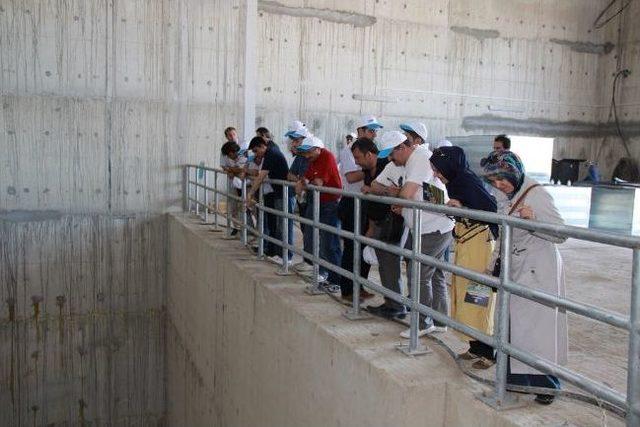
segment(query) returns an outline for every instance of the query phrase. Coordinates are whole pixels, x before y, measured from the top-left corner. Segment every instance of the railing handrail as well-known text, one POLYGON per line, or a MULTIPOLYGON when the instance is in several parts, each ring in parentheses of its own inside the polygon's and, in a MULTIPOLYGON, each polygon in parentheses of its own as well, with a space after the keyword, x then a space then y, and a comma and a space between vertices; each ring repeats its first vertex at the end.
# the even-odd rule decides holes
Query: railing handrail
MULTIPOLYGON (((501 224, 505 223, 517 228, 533 232, 537 231, 560 237, 572 238, 623 247, 631 249, 640 249, 640 236, 633 236, 566 225, 553 224, 535 220, 528 220, 502 214, 465 208, 458 208, 421 201, 416 201, 384 196, 365 194, 335 188, 307 185, 307 189, 316 190, 324 193, 357 198, 363 200, 424 210, 456 217, 467 218, 488 223, 501 224)), ((274 180, 266 178, 263 182, 278 185, 295 186, 295 182, 283 180, 274 180)), ((224 174, 227 173, 222 169, 188 164, 187 166, 224 174)))
MULTIPOLYGON (((353 280, 353 308, 350 314, 356 317, 359 313, 359 298, 360 286, 365 285, 398 302, 412 307, 408 353, 419 351, 417 342, 418 313, 424 314, 496 348, 497 356, 495 395, 482 400, 497 408, 504 407, 507 401, 506 389, 507 355, 515 358, 528 365, 555 375, 626 411, 627 425, 640 425, 640 348, 640 237, 612 233, 511 217, 507 215, 396 198, 346 191, 339 189, 307 185, 313 196, 313 220, 289 212, 287 203, 282 211, 266 207, 261 187, 258 192, 259 200, 256 205, 259 219, 258 231, 248 226, 246 209, 242 210, 242 242, 247 245, 247 230, 259 238, 258 257, 263 256, 263 243, 267 241, 282 247, 283 271, 288 272, 287 256, 289 252, 304 256, 313 262, 314 286, 318 286, 317 280, 318 270, 321 266, 353 280), (551 235, 590 241, 633 249, 631 311, 628 317, 599 307, 574 301, 562 296, 523 286, 511 280, 509 275, 511 254, 512 228, 517 228, 551 235), (539 358, 534 353, 512 346, 508 337, 509 298, 511 294, 551 307, 563 309, 629 331, 627 394, 623 394, 606 385, 556 363, 539 358), (420 234, 420 217, 417 213, 423 210, 460 218, 468 218, 481 222, 501 225, 502 268, 500 278, 442 261, 417 250, 421 236, 416 236, 413 250, 359 235, 359 215, 362 200, 402 206, 413 210, 414 218, 413 228, 420 234), (492 337, 418 302, 417 275, 421 264, 442 269, 498 290, 498 302, 496 306, 496 329, 492 337), (385 288, 359 275, 359 248, 362 243, 407 258, 417 269, 413 277, 411 298, 385 288), (354 198, 354 233, 319 222, 319 193, 327 193, 354 198), (320 229, 354 241, 354 271, 349 272, 320 258, 318 253, 320 229), (288 244, 286 226, 292 219, 313 228, 313 254, 288 244), (283 232, 281 241, 263 233, 263 221, 265 212, 275 215, 283 220, 283 232)), ((217 208, 218 194, 236 201, 242 201, 247 195, 247 183, 252 177, 242 178, 242 196, 219 190, 217 180, 218 174, 226 174, 225 170, 199 165, 184 165, 185 209, 190 210, 190 202, 195 202, 197 214, 203 206, 205 222, 208 214, 208 192, 212 192, 216 204, 214 224, 217 229, 217 208), (214 187, 208 186, 206 172, 201 183, 199 177, 190 178, 190 169, 214 172, 214 187), (204 203, 200 201, 199 189, 204 190, 204 203), (195 199, 190 196, 190 186, 195 187, 195 199)), ((287 197, 295 183, 290 181, 266 179, 262 182, 283 186, 283 197, 287 197)), ((227 203, 227 231, 232 227, 231 211, 227 203)))

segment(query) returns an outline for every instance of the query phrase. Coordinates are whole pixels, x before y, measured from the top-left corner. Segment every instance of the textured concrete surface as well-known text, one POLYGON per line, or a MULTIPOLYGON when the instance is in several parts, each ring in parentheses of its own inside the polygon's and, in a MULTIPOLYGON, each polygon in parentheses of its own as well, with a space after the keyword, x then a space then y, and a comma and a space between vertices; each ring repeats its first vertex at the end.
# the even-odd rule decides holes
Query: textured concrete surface
MULTIPOLYGON (((287 123, 282 118, 300 117, 333 148, 346 130, 351 130, 359 114, 376 113, 389 128, 409 119, 421 119, 428 125, 431 140, 471 134, 512 132, 518 134, 538 135, 559 130, 555 157, 601 157, 604 163, 612 161, 609 153, 618 142, 611 138, 602 153, 596 153, 602 137, 581 134, 574 122, 583 122, 595 129, 607 118, 615 59, 620 52, 616 35, 617 20, 602 30, 592 30, 592 22, 608 1, 505 1, 495 0, 471 2, 465 0, 415 1, 312 1, 284 0, 277 2, 259 1, 259 26, 258 121, 281 133, 287 123), (338 17, 359 17, 357 22, 325 18, 329 11, 338 17), (462 126, 467 118, 475 118, 473 129, 462 126), (523 121, 523 125, 514 129, 513 120, 523 121)), ((634 11, 627 16, 623 26, 627 66, 638 64, 637 31, 632 23, 640 6, 633 5, 634 11)), ((637 105, 621 116, 621 120, 635 122, 640 119, 637 105)), ((625 97, 626 103, 638 103, 637 85, 628 86, 632 91, 625 97)), ((610 135, 615 131, 609 126, 605 131, 610 135)))
MULTIPOLYGON (((0 424, 74 423, 80 420, 108 423, 150 423, 163 419, 166 403, 162 386, 166 248, 165 212, 175 210, 181 199, 180 164, 193 163, 217 164, 224 126, 242 123, 244 60, 243 1, 239 0, 0 0, 0 336, 0 405, 0 424)), ((608 119, 612 72, 617 68, 631 67, 633 75, 622 82, 619 99, 621 120, 632 124, 640 122, 640 61, 639 2, 632 2, 628 13, 601 30, 590 29, 594 18, 608 0, 531 1, 406 0, 264 0, 258 2, 257 49, 257 123, 273 129, 277 143, 286 123, 299 116, 333 148, 362 113, 375 113, 391 128, 406 119, 424 119, 434 140, 444 136, 502 132, 515 122, 521 133, 564 132, 557 145, 556 157, 597 158, 606 176, 625 152, 618 140, 601 137, 613 128, 599 125, 608 119), (577 121, 587 134, 574 132, 577 121)), ((629 143, 634 157, 639 150, 636 138, 629 143)))
POLYGON ((181 165, 187 162, 218 161, 214 141, 220 141, 225 124, 239 121, 242 67, 239 1, 165 0, 72 0, 66 1, 0 0, 0 425, 153 425, 165 423, 165 355, 164 348, 166 241, 166 211, 181 203, 181 165))
MULTIPOLYGON (((550 408, 532 403, 522 409, 497 413, 472 397, 486 388, 463 375, 445 349, 430 340, 422 340, 433 351, 429 355, 412 358, 406 357, 394 348, 403 341, 397 336, 403 326, 379 319, 351 322, 341 316, 346 307, 327 296, 309 296, 304 293, 305 283, 296 276, 284 277, 275 274, 277 267, 265 261, 258 261, 237 241, 225 240, 195 219, 184 215, 169 215, 168 325, 167 336, 168 371, 167 386, 168 422, 172 425, 359 426, 417 425, 438 426, 462 425, 539 426, 579 425, 583 426, 622 425, 622 421, 594 407, 559 398, 550 408)), ((572 355, 582 350, 573 348, 572 355)))

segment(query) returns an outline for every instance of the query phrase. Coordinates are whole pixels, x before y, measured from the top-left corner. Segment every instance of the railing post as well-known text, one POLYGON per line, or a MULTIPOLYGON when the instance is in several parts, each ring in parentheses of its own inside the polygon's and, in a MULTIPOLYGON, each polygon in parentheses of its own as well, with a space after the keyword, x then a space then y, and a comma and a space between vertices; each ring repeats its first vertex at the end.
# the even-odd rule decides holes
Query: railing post
POLYGON ((209 191, 207 188, 206 189, 208 180, 207 179, 208 171, 205 169, 203 169, 204 173, 203 175, 204 193, 204 222, 208 224, 209 204, 209 191))
POLYGON ((633 253, 631 300, 629 341, 628 358, 627 395, 627 409, 626 424, 628 427, 640 425, 640 249, 635 248, 633 253))
POLYGON ((247 195, 247 181, 246 177, 242 177, 242 191, 241 189, 242 196, 242 200, 240 204, 242 211, 241 218, 242 222, 241 229, 242 227, 241 234, 241 240, 242 244, 246 246, 247 244, 247 208, 245 204, 247 195))
POLYGON ((312 241, 313 245, 312 255, 312 262, 313 268, 312 272, 311 285, 307 287, 306 293, 315 295, 324 293, 320 287, 319 278, 320 267, 318 263, 320 244, 320 231, 318 227, 320 223, 320 191, 314 188, 312 191, 313 209, 312 241))
POLYGON ((214 226, 212 231, 216 232, 220 231, 218 225, 218 207, 219 203, 218 186, 218 172, 214 170, 214 182, 213 186, 214 190, 214 226))
POLYGON ((361 260, 361 242, 356 238, 360 236, 360 231, 362 226, 361 221, 361 201, 359 197, 354 197, 354 209, 353 213, 354 217, 353 265, 354 280, 353 281, 353 297, 352 308, 351 308, 345 312, 345 317, 351 320, 369 319, 371 317, 362 313, 360 307, 360 300, 361 278, 360 274, 361 260))
POLYGON ((281 235, 282 239, 282 265, 280 269, 277 274, 282 275, 289 275, 289 259, 288 261, 289 253, 288 245, 289 235, 288 229, 290 219, 285 215, 289 214, 289 187, 286 185, 282 185, 282 191, 283 209, 284 215, 282 218, 282 231, 281 235))
POLYGON ((189 180, 189 171, 190 167, 188 165, 184 165, 182 173, 183 177, 183 211, 190 212, 189 189, 190 189, 189 180))
POLYGON ((260 259, 264 258, 264 209, 263 211, 264 203, 264 199, 263 188, 261 185, 258 190, 259 198, 258 196, 259 202, 257 206, 258 218, 258 245, 257 258, 260 259))
POLYGON ((496 328, 494 333, 496 340, 496 372, 495 391, 493 395, 487 394, 478 396, 482 401, 497 410, 503 410, 523 406, 523 402, 521 402, 512 394, 507 392, 506 388, 508 369, 508 356, 504 349, 504 345, 509 342, 509 315, 510 293, 504 289, 504 285, 510 281, 510 270, 512 246, 512 229, 509 224, 503 223, 501 229, 501 245, 500 258, 501 262, 500 281, 501 285, 498 290, 498 294, 496 322, 496 328))
POLYGON ((233 178, 232 178, 227 174, 227 189, 226 196, 227 194, 226 203, 226 238, 231 238, 232 226, 232 220, 231 215, 232 209, 231 205, 236 202, 230 198, 232 192, 234 192, 233 182, 233 178))
POLYGON ((196 211, 196 215, 200 216, 200 208, 199 187, 199 181, 198 174, 199 168, 197 167, 193 169, 195 173, 194 173, 195 191, 195 195, 196 205, 195 207, 196 211))
POLYGON ((418 307, 420 299, 420 274, 421 264, 417 258, 421 251, 421 209, 413 207, 413 229, 411 230, 412 240, 411 278, 410 288, 411 296, 410 331, 409 343, 407 344, 398 346, 398 349, 407 355, 413 356, 424 354, 431 352, 424 346, 420 345, 418 337, 419 323, 419 316, 418 307))

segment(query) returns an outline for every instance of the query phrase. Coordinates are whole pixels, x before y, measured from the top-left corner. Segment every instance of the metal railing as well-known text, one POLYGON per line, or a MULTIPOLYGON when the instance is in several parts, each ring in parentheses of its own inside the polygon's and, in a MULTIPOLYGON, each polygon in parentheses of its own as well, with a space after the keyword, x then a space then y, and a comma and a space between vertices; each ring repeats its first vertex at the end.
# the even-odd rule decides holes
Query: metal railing
MULTIPOLYGON (((256 237, 258 245, 257 258, 264 257, 264 242, 270 242, 282 248, 282 264, 279 274, 288 274, 288 253, 298 254, 311 261, 313 268, 312 283, 306 291, 310 293, 325 293, 319 288, 318 275, 321 266, 353 281, 353 307, 344 315, 351 319, 363 318, 360 305, 360 290, 363 285, 399 303, 411 308, 409 343, 401 349, 407 354, 414 355, 426 352, 418 341, 419 313, 493 347, 497 350, 495 389, 493 394, 479 398, 498 410, 514 406, 511 394, 507 392, 507 361, 510 356, 542 372, 553 375, 620 409, 626 416, 627 426, 640 426, 640 238, 631 236, 608 233, 570 226, 550 224, 482 211, 464 209, 394 198, 370 195, 308 185, 306 190, 312 192, 313 208, 312 220, 289 212, 288 199, 293 182, 266 179, 265 183, 282 185, 284 203, 282 212, 265 206, 261 188, 257 205, 257 229, 247 224, 247 210, 242 206, 239 223, 242 244, 247 245, 249 232, 256 237), (559 237, 572 238, 633 249, 632 282, 629 316, 521 285, 512 281, 509 275, 511 259, 512 228, 517 228, 559 237), (606 385, 565 367, 539 357, 509 344, 509 299, 511 294, 553 308, 558 308, 629 331, 627 387, 626 395, 606 385), (418 214, 421 210, 501 225, 501 272, 498 278, 452 264, 421 253, 420 218, 418 214), (420 303, 419 269, 421 264, 432 266, 497 290, 496 318, 494 336, 485 334, 420 303), (360 235, 361 201, 373 201, 412 209, 414 222, 412 250, 360 235), (395 254, 412 263, 410 297, 389 290, 381 285, 360 276, 360 248, 363 244, 395 254), (350 197, 354 199, 354 232, 349 232, 320 222, 320 192, 350 197), (319 232, 322 230, 354 241, 353 272, 319 258, 319 232), (290 220, 313 228, 313 254, 289 244, 287 237, 290 220), (264 234, 263 226, 265 213, 276 215, 282 220, 282 239, 278 240, 264 234)), ((225 188, 233 188, 224 171, 219 169, 187 164, 184 168, 184 211, 193 211, 209 224, 209 203, 214 205, 212 227, 218 231, 218 203, 221 195, 227 199, 242 203, 247 193, 247 179, 242 180, 241 196, 219 188, 218 182, 223 180, 225 188), (203 176, 198 179, 198 170, 203 176)), ((226 204, 226 231, 230 233, 232 222, 231 202, 226 204)))

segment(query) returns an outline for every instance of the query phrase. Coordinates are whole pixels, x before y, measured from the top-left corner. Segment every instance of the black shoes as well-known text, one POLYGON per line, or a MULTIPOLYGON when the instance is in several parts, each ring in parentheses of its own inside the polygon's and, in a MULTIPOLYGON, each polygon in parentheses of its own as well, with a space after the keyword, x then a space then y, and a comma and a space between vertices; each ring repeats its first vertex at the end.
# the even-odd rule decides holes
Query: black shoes
POLYGON ((391 319, 395 318, 400 319, 404 319, 406 316, 406 311, 403 306, 403 308, 397 308, 391 307, 385 304, 381 304, 383 305, 371 307, 367 307, 367 311, 374 315, 380 316, 386 318, 391 319))
POLYGON ((548 405, 552 403, 556 397, 553 395, 537 394, 535 400, 536 402, 543 405, 548 405))

